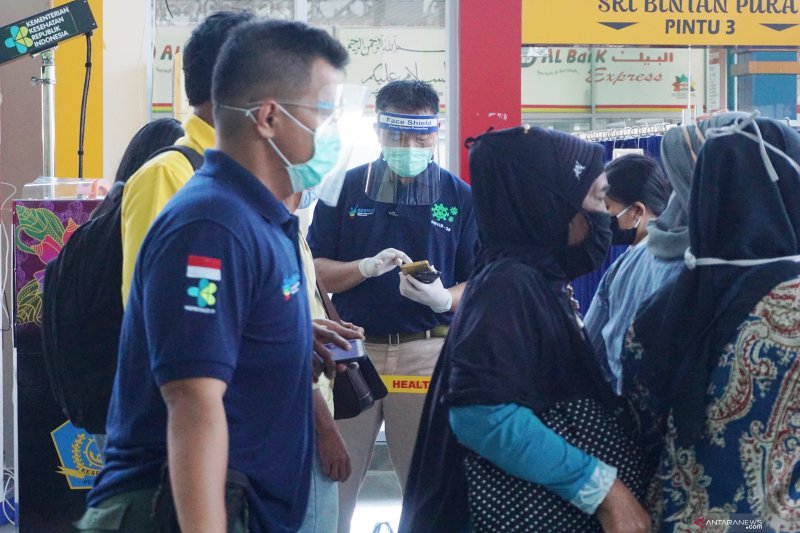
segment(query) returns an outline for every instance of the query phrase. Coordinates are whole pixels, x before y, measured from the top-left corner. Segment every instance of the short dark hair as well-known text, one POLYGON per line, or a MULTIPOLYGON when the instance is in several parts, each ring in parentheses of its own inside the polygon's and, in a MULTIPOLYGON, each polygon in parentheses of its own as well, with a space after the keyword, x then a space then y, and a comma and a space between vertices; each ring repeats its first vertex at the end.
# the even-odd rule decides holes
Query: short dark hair
POLYGON ((437 93, 429 83, 416 80, 397 80, 384 85, 378 92, 376 96, 376 111, 386 111, 390 106, 405 111, 428 111, 433 114, 438 114, 439 108, 439 98, 437 93))
POLYGON ((605 169, 608 185, 607 196, 611 199, 627 205, 637 202, 642 203, 657 216, 661 214, 666 206, 671 190, 660 163, 650 156, 631 154, 616 159, 607 164, 605 169))
POLYGON ((162 148, 173 145, 178 138, 184 135, 184 131, 179 121, 172 118, 162 118, 151 122, 142 127, 131 139, 123 155, 115 175, 115 182, 126 182, 130 176, 138 170, 151 156, 154 152, 162 148))
POLYGON ((310 80, 312 63, 318 59, 323 59, 337 69, 343 69, 349 59, 346 49, 325 31, 299 22, 271 20, 256 20, 237 28, 223 46, 214 71, 212 97, 215 107, 215 125, 218 118, 218 104, 243 105, 256 102, 268 96, 277 97, 289 97, 303 90, 310 80))
POLYGON ((245 10, 218 11, 210 15, 193 30, 190 38, 184 48, 183 59, 184 86, 190 105, 195 106, 211 100, 211 91, 213 70, 220 49, 234 27, 245 22, 252 20, 255 16, 251 11, 245 10))

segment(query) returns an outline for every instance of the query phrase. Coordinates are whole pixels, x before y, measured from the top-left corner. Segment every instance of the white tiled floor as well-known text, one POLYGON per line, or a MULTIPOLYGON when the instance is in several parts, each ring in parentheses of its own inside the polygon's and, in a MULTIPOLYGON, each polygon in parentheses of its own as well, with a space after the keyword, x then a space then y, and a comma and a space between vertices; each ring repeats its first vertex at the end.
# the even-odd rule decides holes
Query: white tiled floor
MULTIPOLYGON (((382 522, 389 522, 395 532, 397 531, 401 512, 401 501, 397 500, 391 500, 387 501, 359 502, 356 508, 351 525, 351 533, 372 533, 376 524, 382 522)), ((388 529, 384 526, 381 533, 388 533, 388 529)))

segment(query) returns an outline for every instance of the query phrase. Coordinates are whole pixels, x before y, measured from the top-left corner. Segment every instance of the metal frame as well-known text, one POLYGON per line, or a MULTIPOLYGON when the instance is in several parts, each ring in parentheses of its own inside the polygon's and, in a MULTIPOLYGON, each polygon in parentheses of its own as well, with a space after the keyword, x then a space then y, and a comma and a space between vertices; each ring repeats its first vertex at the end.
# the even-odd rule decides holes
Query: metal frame
POLYGON ((574 134, 578 137, 584 140, 596 142, 631 139, 651 137, 664 135, 666 131, 676 126, 675 124, 667 123, 662 123, 652 125, 627 127, 621 128, 614 128, 603 130, 597 130, 574 134))

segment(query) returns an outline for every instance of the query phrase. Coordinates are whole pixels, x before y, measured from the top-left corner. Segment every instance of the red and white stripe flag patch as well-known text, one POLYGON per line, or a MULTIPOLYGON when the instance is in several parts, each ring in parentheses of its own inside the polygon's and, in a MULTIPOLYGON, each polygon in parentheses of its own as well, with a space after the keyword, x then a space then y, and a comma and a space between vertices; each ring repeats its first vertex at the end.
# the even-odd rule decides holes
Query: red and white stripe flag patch
POLYGON ((187 278, 202 279, 206 279, 212 281, 221 281, 221 259, 202 256, 189 255, 187 265, 187 278))

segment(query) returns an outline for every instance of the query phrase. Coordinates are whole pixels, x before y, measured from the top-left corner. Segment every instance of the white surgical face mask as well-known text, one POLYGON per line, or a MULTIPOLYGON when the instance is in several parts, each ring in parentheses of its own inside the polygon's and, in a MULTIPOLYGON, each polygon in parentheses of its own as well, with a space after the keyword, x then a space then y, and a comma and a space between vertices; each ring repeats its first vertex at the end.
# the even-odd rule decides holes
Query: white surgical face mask
POLYGON ((722 265, 744 267, 749 267, 756 266, 783 261, 789 261, 800 262, 800 255, 778 257, 774 258, 739 260, 728 260, 717 258, 698 258, 693 255, 690 248, 687 248, 684 257, 685 264, 689 269, 693 269, 699 266, 713 266, 722 265))
MULTIPOLYGON (((800 165, 793 159, 781 150, 764 140, 756 120, 759 114, 757 110, 752 115, 735 120, 731 125, 718 128, 709 129, 705 134, 708 139, 731 135, 741 135, 759 144, 759 149, 763 163, 772 181, 777 183, 779 176, 768 156, 767 149, 786 160, 795 171, 794 179, 800 179, 800 165), (756 134, 744 130, 752 124, 756 134)), ((743 267, 752 267, 782 261, 791 261, 800 262, 800 255, 761 259, 731 260, 716 258, 698 258, 691 252, 691 248, 687 248, 684 255, 684 260, 687 267, 693 269, 699 266, 710 266, 723 265, 743 267)))

